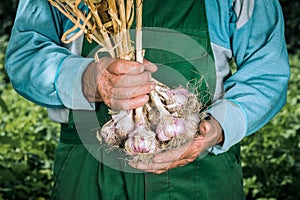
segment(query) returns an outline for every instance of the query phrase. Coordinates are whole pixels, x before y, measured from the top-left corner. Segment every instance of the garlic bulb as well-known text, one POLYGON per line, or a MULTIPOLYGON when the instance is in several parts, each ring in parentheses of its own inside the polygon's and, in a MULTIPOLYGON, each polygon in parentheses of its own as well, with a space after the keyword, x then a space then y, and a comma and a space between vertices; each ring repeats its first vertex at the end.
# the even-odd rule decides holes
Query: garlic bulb
POLYGON ((157 136, 160 141, 167 141, 174 137, 177 137, 184 134, 186 131, 184 119, 180 118, 173 117, 171 116, 166 116, 168 117, 163 117, 159 124, 158 124, 156 128, 156 132, 157 136))
POLYGON ((169 97, 169 98, 166 103, 167 104, 166 107, 170 112, 177 112, 185 106, 187 102, 190 92, 186 89, 182 87, 178 87, 178 88, 170 90, 169 89, 167 93, 169 97))
POLYGON ((198 130, 199 125, 200 121, 200 117, 196 114, 191 114, 187 116, 186 116, 184 120, 186 131, 184 135, 185 137, 190 139, 194 138, 198 130))
POLYGON ((113 119, 116 125, 115 126, 116 130, 115 130, 118 136, 123 139, 127 138, 129 133, 133 131, 134 129, 134 123, 135 123, 133 119, 133 111, 131 110, 127 111, 121 111, 118 113, 114 115, 112 115, 112 119, 113 119))
POLYGON ((135 132, 132 133, 126 141, 125 144, 125 151, 130 155, 134 155, 142 153, 153 153, 157 150, 158 146, 157 139, 156 141, 155 134, 151 131, 147 131, 147 130, 140 127, 138 128, 137 128, 135 132))
MULTIPOLYGON (((101 136, 108 145, 114 146, 119 145, 121 141, 117 134, 115 132, 115 125, 112 119, 105 124, 103 126, 100 131, 100 134, 101 136)), ((98 138, 99 138, 98 134, 97 137, 98 138)))

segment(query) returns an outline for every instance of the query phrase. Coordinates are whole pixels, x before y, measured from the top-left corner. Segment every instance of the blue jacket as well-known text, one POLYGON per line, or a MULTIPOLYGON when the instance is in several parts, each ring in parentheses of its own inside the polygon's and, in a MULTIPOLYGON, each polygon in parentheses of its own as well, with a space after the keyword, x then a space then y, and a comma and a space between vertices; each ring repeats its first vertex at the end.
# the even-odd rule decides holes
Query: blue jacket
MULTIPOLYGON (((289 76, 289 66, 284 35, 284 22, 280 5, 277 0, 206 0, 206 6, 210 37, 215 61, 217 76, 217 85, 213 103, 208 110, 212 116, 218 120, 224 130, 225 140, 223 146, 215 146, 212 151, 217 154, 227 151, 232 146, 259 129, 269 121, 282 107, 285 103, 289 76), (230 68, 229 63, 233 58, 236 64, 236 72, 232 74, 230 68)), ((94 109, 94 105, 88 102, 82 93, 81 77, 87 66, 94 59, 81 57, 82 38, 75 41, 70 45, 61 43, 61 35, 71 26, 71 22, 45 0, 36 1, 26 0, 20 0, 15 22, 6 55, 6 70, 14 87, 18 93, 37 104, 49 108, 49 117, 58 122, 67 122, 69 109, 85 109, 90 110, 94 109)))

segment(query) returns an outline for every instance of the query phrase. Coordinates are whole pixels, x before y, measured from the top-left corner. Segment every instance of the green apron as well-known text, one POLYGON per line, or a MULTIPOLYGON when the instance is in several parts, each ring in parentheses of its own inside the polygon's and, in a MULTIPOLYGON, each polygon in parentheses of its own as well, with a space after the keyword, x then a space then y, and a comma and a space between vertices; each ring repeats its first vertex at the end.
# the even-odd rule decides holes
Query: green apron
MULTIPOLYGON (((121 200, 125 199, 132 200, 196 199, 227 200, 244 199, 242 178, 242 172, 238 145, 233 146, 229 151, 220 155, 209 154, 203 158, 199 158, 185 166, 176 168, 159 175, 142 172, 132 168, 125 162, 121 151, 107 151, 106 145, 100 145, 96 138, 95 133, 109 118, 105 104, 96 104, 96 111, 72 111, 70 115, 69 124, 62 124, 60 140, 56 150, 54 173, 55 181, 53 189, 52 199, 73 200, 114 199, 121 200)), ((198 83, 198 91, 203 91, 201 99, 203 103, 209 104, 215 85, 215 69, 213 63, 206 17, 204 0, 193 0, 177 1, 167 0, 163 1, 157 0, 144 1, 143 10, 143 46, 146 50, 145 58, 159 65, 159 71, 154 74, 155 78, 171 86, 185 85, 189 80, 198 80, 204 75, 204 81, 198 83)), ((84 41, 84 53, 85 57, 93 47, 84 41)))

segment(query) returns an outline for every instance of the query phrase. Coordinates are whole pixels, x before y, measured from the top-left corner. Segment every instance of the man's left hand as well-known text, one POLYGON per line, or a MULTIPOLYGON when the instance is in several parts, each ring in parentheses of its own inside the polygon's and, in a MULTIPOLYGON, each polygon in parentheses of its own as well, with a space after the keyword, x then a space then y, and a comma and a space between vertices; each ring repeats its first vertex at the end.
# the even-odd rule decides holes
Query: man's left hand
POLYGON ((210 117, 210 119, 205 121, 201 122, 199 126, 200 135, 193 140, 194 141, 189 142, 182 146, 176 149, 167 151, 156 155, 150 164, 140 163, 134 163, 130 162, 129 164, 133 167, 144 171, 159 174, 163 173, 173 168, 186 165, 187 164, 194 161, 200 154, 205 153, 207 149, 217 144, 220 144, 223 140, 223 131, 220 125, 214 118, 210 117))

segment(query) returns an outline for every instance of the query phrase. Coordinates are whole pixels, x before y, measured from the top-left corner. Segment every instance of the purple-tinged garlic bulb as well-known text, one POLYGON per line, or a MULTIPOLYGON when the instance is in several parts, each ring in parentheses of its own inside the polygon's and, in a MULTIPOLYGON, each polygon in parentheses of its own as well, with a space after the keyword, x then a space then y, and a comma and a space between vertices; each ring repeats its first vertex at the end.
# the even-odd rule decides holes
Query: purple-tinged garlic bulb
POLYGON ((125 139, 127 138, 129 133, 133 131, 135 127, 134 125, 133 114, 133 110, 125 111, 125 110, 123 111, 119 111, 118 113, 114 114, 111 115, 113 120, 115 123, 115 129, 116 133, 120 138, 125 139))
POLYGON ((114 124, 113 120, 109 120, 106 124, 105 123, 99 131, 97 131, 97 137, 99 141, 103 140, 100 138, 103 138, 106 143, 111 146, 115 146, 119 145, 121 141, 118 135, 116 134, 115 129, 115 122, 114 124))
POLYGON ((147 131, 144 129, 137 128, 129 137, 126 141, 125 144, 125 151, 130 155, 136 155, 142 153, 154 153, 158 148, 158 143, 155 136, 155 133, 151 131, 147 131))
POLYGON ((188 90, 182 87, 178 87, 174 89, 170 89, 170 88, 163 84, 158 82, 158 83, 156 86, 155 91, 160 97, 160 99, 167 105, 165 105, 167 110, 172 113, 177 113, 183 109, 186 105, 189 97, 191 94, 188 90))
POLYGON ((158 143, 156 139, 156 134, 152 131, 149 128, 149 122, 148 122, 142 107, 135 109, 135 128, 134 130, 129 136, 125 143, 125 151, 130 155, 135 155, 141 153, 154 153, 155 151, 158 147, 158 143))
POLYGON ((178 137, 185 134, 186 130, 184 119, 171 116, 167 116, 163 118, 157 126, 156 128, 156 132, 157 136, 160 141, 168 141, 172 138, 174 137, 178 137))
POLYGON ((184 119, 186 131, 184 136, 189 139, 191 139, 195 137, 197 133, 199 128, 200 118, 198 114, 194 113, 195 114, 191 114, 185 117, 184 119))
POLYGON ((153 102, 160 114, 159 121, 157 125, 156 130, 157 138, 161 141, 167 141, 174 137, 177 137, 184 134, 186 130, 185 129, 185 124, 183 119, 172 115, 169 112, 164 106, 156 92, 151 92, 150 95, 153 102))
POLYGON ((177 112, 183 108, 186 104, 189 96, 190 94, 190 92, 186 89, 182 87, 178 87, 178 88, 168 90, 167 93, 170 98, 167 100, 166 104, 167 104, 166 108, 171 112, 177 112))

